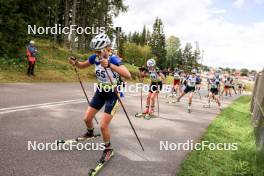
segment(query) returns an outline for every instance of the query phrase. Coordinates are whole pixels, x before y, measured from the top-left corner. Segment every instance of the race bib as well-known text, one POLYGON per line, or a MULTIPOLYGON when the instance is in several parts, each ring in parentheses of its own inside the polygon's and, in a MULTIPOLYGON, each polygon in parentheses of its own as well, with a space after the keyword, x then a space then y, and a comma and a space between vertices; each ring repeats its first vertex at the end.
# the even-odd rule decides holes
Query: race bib
POLYGON ((226 81, 225 84, 226 86, 230 86, 231 85, 230 81, 226 81))
POLYGON ((211 88, 215 88, 213 89, 217 88, 217 85, 216 84, 211 84, 211 88))
POLYGON ((188 86, 193 87, 195 87, 196 83, 196 77, 192 78, 189 78, 188 81, 188 86))
POLYGON ((95 71, 96 77, 99 83, 107 84, 111 84, 111 82, 109 78, 110 77, 114 84, 118 83, 117 82, 117 78, 116 80, 118 74, 114 72, 112 72, 110 68, 106 68, 106 69, 104 68, 100 65, 96 65, 95 67, 95 71), (106 70, 108 73, 108 75, 107 75, 106 70), (108 76, 109 75, 109 77, 108 76))
POLYGON ((153 81, 157 81, 157 73, 155 72, 151 72, 150 75, 150 79, 153 81))
POLYGON ((174 79, 179 80, 180 78, 179 74, 177 73, 174 74, 174 79))

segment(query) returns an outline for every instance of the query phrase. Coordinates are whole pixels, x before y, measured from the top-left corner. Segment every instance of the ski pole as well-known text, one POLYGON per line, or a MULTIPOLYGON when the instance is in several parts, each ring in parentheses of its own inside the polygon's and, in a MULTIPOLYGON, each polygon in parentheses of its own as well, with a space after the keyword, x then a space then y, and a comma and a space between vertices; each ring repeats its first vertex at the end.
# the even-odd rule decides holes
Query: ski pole
POLYGON ((201 93, 200 95, 200 90, 199 88, 198 92, 200 99, 201 100, 202 100, 201 93))
POLYGON ((141 87, 142 85, 141 90, 141 112, 143 112, 143 99, 142 95, 143 83, 143 77, 141 80, 141 87))
MULTIPOLYGON (((82 89, 87 101, 88 105, 90 105, 90 102, 85 90, 83 86, 83 84, 78 71, 75 65, 74 68, 74 69, 80 84, 82 89)), ((95 116, 94 118, 97 124, 99 124, 95 116)), ((73 59, 76 60, 76 59, 77 58, 73 59)))
POLYGON ((159 96, 158 98, 159 94, 159 89, 158 82, 156 83, 157 87, 157 101, 158 113, 158 117, 160 117, 159 112, 159 96))
POLYGON ((139 77, 141 84, 141 93, 140 91, 141 99, 141 114, 143 111, 143 92, 142 94, 143 90, 144 80, 144 76, 141 76, 141 70, 139 70, 140 74, 139 72, 139 77))
MULTIPOLYGON (((114 87, 114 90, 119 102, 120 103, 123 110, 126 116, 133 131, 143 151, 144 151, 144 148, 136 132, 136 130, 135 130, 133 125, 124 106, 121 99, 120 98, 117 91, 116 87, 114 87)), ((110 81, 111 85, 113 85, 113 82, 110 76, 109 75, 109 74, 106 68, 104 68, 105 71, 110 81)))

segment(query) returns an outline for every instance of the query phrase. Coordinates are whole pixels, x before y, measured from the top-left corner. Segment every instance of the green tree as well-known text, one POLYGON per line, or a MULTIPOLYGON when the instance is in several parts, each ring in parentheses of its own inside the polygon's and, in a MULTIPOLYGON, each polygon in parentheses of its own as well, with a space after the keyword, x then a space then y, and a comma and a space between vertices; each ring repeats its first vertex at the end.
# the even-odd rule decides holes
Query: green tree
POLYGON ((192 43, 186 43, 183 53, 184 69, 185 71, 190 72, 191 70, 191 69, 200 67, 199 63, 198 65, 198 61, 200 57, 199 55, 201 54, 197 51, 197 47, 193 52, 192 49, 193 48, 191 44, 192 43))
POLYGON ((148 46, 147 45, 143 46, 138 45, 134 43, 125 43, 124 46, 125 50, 124 51, 124 57, 125 61, 129 63, 137 66, 141 66, 145 64, 147 60, 147 59, 151 58, 152 54, 151 53, 151 48, 148 46))
POLYGON ((146 34, 146 28, 144 24, 143 30, 140 36, 140 45, 142 46, 146 45, 146 36, 147 32, 146 34))
POLYGON ((210 70, 208 66, 204 65, 203 68, 203 70, 208 72, 210 70))
POLYGON ((150 45, 151 39, 151 34, 149 30, 150 29, 147 29, 146 34, 146 45, 150 45))
POLYGON ((167 66, 167 63, 163 61, 166 61, 166 51, 165 47, 166 47, 165 39, 165 35, 163 29, 163 25, 162 20, 157 17, 154 24, 153 25, 153 32, 151 38, 150 45, 152 50, 152 54, 156 57, 157 66, 161 68, 163 68, 167 66))
POLYGON ((242 68, 240 71, 241 74, 239 75, 244 76, 248 76, 249 72, 250 71, 246 68, 242 68))
POLYGON ((0 15, 0 38, 1 36, 0 45, 0 57, 9 58, 15 57, 19 54, 19 50, 25 53, 25 46, 31 38, 39 37, 43 38, 52 37, 56 42, 61 41, 68 46, 72 46, 73 39, 78 39, 78 43, 74 43, 77 48, 86 51, 89 49, 89 45, 87 45, 93 36, 84 33, 79 35, 73 34, 69 43, 69 35, 57 35, 53 36, 49 35, 42 35, 40 36, 27 34, 27 25, 29 24, 43 27, 52 26, 56 24, 60 24, 63 26, 75 25, 83 27, 92 26, 101 27, 105 27, 108 34, 112 37, 114 31, 113 26, 113 20, 121 11, 124 12, 128 7, 124 5, 123 0, 88 0, 90 1, 82 0, 44 0, 40 1, 26 0, 11 0, 7 1, 1 0, 0 5, 1 14, 0 15))
POLYGON ((178 60, 177 65, 179 69, 184 69, 184 63, 185 65, 183 54, 182 49, 180 48, 177 53, 177 58, 178 60))
POLYGON ((193 66, 193 61, 194 59, 192 53, 192 47, 191 43, 186 43, 185 47, 183 51, 184 68, 185 71, 190 72, 193 66))
POLYGON ((141 41, 140 38, 140 33, 135 31, 132 35, 131 38, 131 42, 136 44, 139 45, 141 41))
POLYGON ((168 66, 172 67, 176 67, 174 66, 178 65, 179 61, 179 54, 178 54, 180 47, 180 39, 174 36, 170 36, 167 40, 166 43, 166 47, 167 55, 166 55, 168 66))
POLYGON ((223 69, 225 70, 223 71, 225 71, 230 74, 231 72, 231 68, 227 67, 223 69))
POLYGON ((55 1, 49 0, 45 0, 38 2, 31 0, 27 0, 26 2, 22 0, 13 0, 5 1, 1 0, 0 3, 0 35, 1 40, 0 41, 0 57, 8 58, 12 58, 17 57, 21 53, 25 53, 25 46, 33 36, 28 35, 27 27, 28 25, 47 26, 48 22, 48 5, 53 7, 57 2, 56 0, 55 1))
POLYGON ((201 55, 200 48, 199 47, 199 43, 196 41, 195 43, 196 47, 193 53, 193 55, 194 59, 193 57, 192 67, 196 67, 197 68, 201 66, 202 65, 198 64, 199 59, 200 61, 201 55))

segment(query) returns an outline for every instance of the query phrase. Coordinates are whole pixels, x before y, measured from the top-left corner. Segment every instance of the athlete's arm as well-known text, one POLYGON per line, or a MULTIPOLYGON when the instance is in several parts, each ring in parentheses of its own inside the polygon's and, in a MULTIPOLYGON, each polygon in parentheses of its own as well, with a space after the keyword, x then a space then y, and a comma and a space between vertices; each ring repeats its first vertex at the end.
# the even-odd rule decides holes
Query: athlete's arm
POLYGON ((165 80, 165 77, 163 73, 159 72, 158 71, 158 75, 162 78, 160 79, 165 80))
POLYGON ((76 58, 72 57, 71 57, 67 60, 69 60, 69 63, 77 67, 78 68, 82 68, 80 69, 88 67, 90 64, 91 63, 87 60, 88 61, 79 62, 76 58))
POLYGON ((146 72, 144 71, 140 71, 140 73, 139 74, 141 79, 142 79, 146 76, 146 72))
POLYGON ((131 79, 131 75, 127 68, 123 65, 122 65, 121 61, 118 57, 114 56, 109 59, 111 60, 106 59, 102 59, 100 62, 103 67, 108 67, 113 70, 112 71, 116 72, 122 77, 129 79, 131 79))
POLYGON ((130 73, 124 65, 116 66, 118 65, 110 64, 110 68, 114 71, 116 72, 121 76, 128 79, 131 79, 131 74, 130 73))
POLYGON ((75 65, 76 67, 82 69, 82 68, 86 68, 91 65, 88 61, 81 62, 77 61, 75 65))

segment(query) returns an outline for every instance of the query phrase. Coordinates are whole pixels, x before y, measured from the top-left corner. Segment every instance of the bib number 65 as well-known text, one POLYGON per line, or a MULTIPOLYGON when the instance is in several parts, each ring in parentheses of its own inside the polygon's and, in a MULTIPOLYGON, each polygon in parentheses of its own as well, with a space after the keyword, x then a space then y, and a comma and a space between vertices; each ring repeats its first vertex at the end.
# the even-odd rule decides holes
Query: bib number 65
POLYGON ((103 70, 96 70, 96 75, 97 77, 106 78, 106 72, 103 70))

